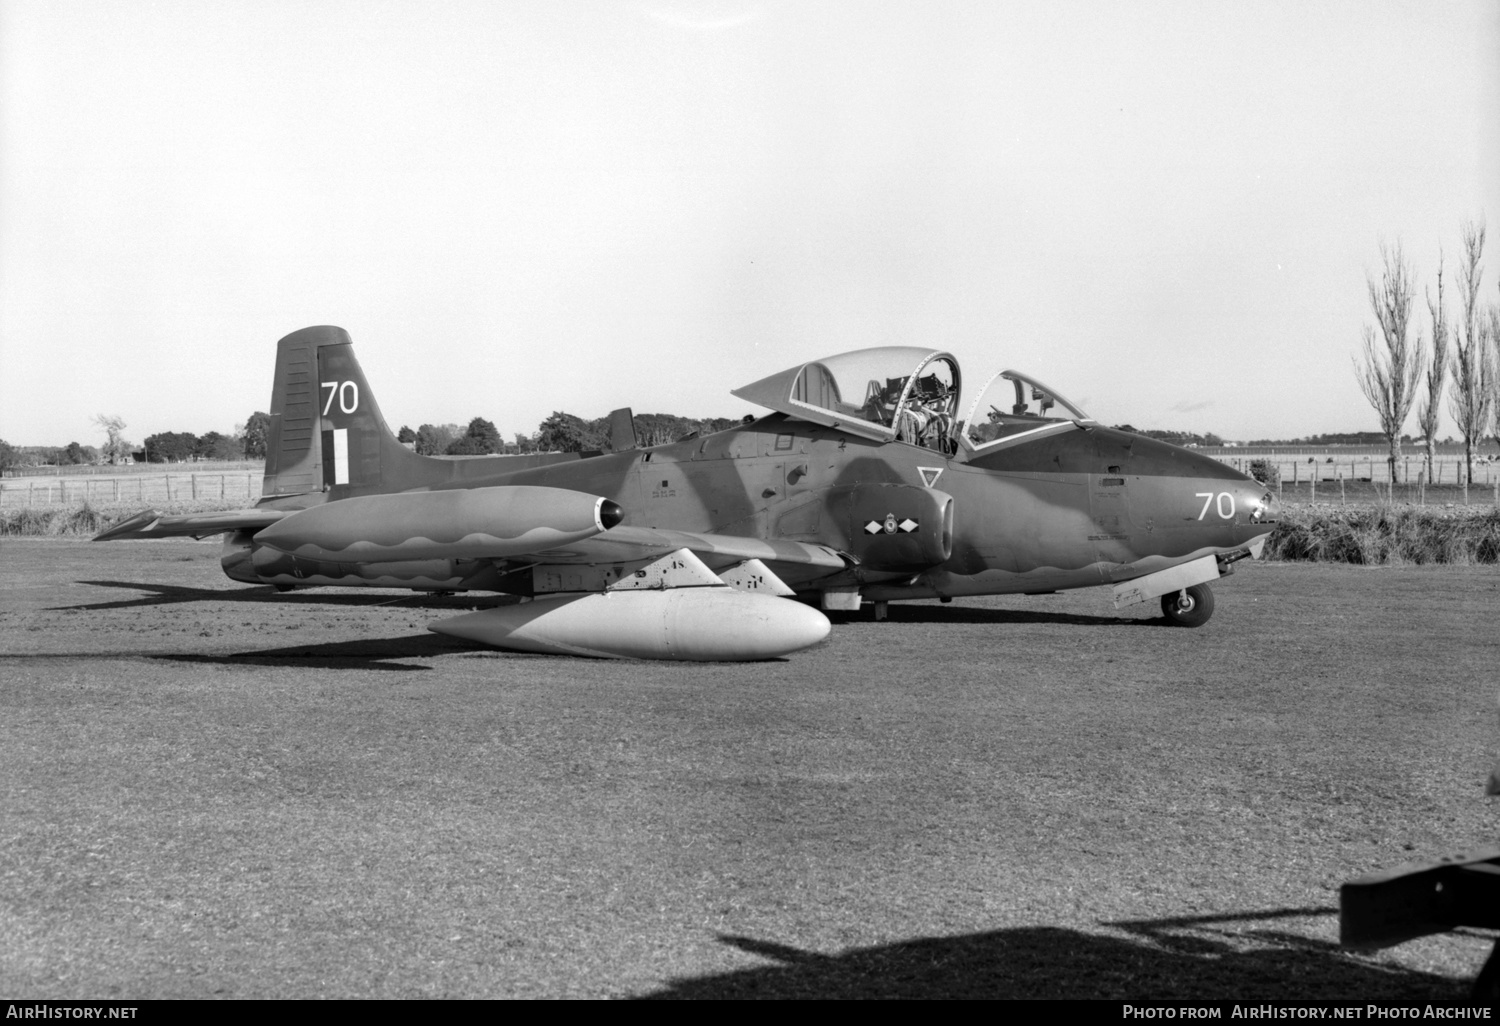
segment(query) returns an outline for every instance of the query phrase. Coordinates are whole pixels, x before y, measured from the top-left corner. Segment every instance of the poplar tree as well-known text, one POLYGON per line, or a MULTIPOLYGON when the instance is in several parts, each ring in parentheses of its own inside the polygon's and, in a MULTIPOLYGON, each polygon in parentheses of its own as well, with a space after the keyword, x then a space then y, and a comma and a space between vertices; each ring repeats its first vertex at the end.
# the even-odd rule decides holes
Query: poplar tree
POLYGON ((1399 241, 1389 246, 1382 245, 1383 270, 1379 284, 1372 278, 1367 278, 1368 293, 1377 323, 1377 328, 1364 327, 1363 362, 1356 360, 1356 373, 1361 389, 1377 413, 1382 431, 1389 445, 1390 481, 1395 483, 1397 466, 1401 453, 1401 431, 1416 396, 1418 381, 1425 361, 1420 336, 1412 338, 1410 322, 1415 289, 1412 269, 1405 259, 1399 241))
POLYGON ((1494 400, 1493 392, 1495 375, 1494 359, 1486 342, 1487 328, 1481 321, 1478 296, 1482 274, 1481 260, 1486 232, 1485 224, 1470 221, 1461 228, 1463 253, 1459 276, 1460 300, 1462 318, 1456 326, 1454 340, 1453 386, 1450 396, 1450 412, 1464 440, 1467 482, 1473 484, 1473 448, 1487 432, 1494 400))
POLYGON ((1435 303, 1430 291, 1425 295, 1432 325, 1432 352, 1426 375, 1426 395, 1418 411, 1418 422, 1424 436, 1427 481, 1432 482, 1435 457, 1436 437, 1447 370, 1451 330, 1447 320, 1443 284, 1443 260, 1440 252, 1437 274, 1437 294, 1435 303))

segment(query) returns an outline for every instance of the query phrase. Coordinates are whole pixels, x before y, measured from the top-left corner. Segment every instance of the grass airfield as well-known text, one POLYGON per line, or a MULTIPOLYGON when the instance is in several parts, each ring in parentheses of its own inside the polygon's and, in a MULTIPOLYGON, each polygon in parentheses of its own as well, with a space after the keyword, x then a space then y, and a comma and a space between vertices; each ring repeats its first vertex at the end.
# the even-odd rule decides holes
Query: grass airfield
POLYGON ((0 543, 0 992, 16 997, 604 997, 891 996, 1461 999, 1494 940, 1481 932, 1433 937, 1364 956, 1337 948, 1337 885, 1354 875, 1494 842, 1498 810, 1482 782, 1500 752, 1494 677, 1500 567, 1251 564, 1216 586, 1217 614, 1199 631, 1159 627, 1152 606, 1115 613, 1107 591, 891 606, 890 621, 843 620, 825 645, 774 664, 730 665, 601 662, 485 651, 426 632, 425 622, 494 600, 324 589, 281 595, 224 579, 213 542, 90 543, 29 537, 0 543))

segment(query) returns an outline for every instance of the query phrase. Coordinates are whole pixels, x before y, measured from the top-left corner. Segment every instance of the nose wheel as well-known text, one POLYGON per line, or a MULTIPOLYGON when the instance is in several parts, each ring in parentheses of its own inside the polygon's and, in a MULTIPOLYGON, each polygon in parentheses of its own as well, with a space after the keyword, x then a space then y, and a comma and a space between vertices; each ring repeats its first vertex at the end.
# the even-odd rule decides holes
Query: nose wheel
POLYGON ((1177 592, 1166 594, 1161 597, 1161 604, 1164 616, 1169 624, 1184 627, 1197 627, 1207 622, 1212 615, 1214 607, 1214 598, 1212 592, 1207 584, 1198 584, 1177 592))

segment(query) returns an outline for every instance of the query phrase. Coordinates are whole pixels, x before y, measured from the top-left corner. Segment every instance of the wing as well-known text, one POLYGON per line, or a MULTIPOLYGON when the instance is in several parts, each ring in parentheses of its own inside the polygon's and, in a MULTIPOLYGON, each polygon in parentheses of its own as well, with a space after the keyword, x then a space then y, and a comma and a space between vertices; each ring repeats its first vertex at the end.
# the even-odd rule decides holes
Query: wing
POLYGON ((778 600, 799 585, 844 571, 850 562, 830 547, 792 541, 620 526, 621 507, 601 496, 542 486, 491 487, 353 497, 294 512, 263 509, 169 516, 149 509, 100 534, 96 540, 207 535, 226 531, 256 530, 251 560, 255 577, 272 584, 287 573, 299 584, 339 584, 352 573, 373 584, 395 563, 420 567, 434 561, 452 575, 460 563, 489 564, 504 578, 515 573, 535 601, 500 606, 429 625, 433 630, 508 649, 626 658, 729 660, 774 658, 821 641, 830 630, 826 616, 801 603, 778 600))
POLYGON ((828 546, 792 541, 619 525, 620 508, 605 498, 568 490, 533 486, 498 486, 485 488, 390 494, 346 499, 300 511, 257 509, 210 513, 168 515, 148 509, 98 534, 95 541, 195 536, 243 530, 256 531, 259 546, 309 560, 356 563, 442 559, 490 559, 508 573, 535 567, 610 567, 629 573, 682 549, 690 551, 713 573, 724 573, 758 561, 757 572, 767 570, 795 587, 846 570, 854 561, 828 546))
POLYGON ((700 558, 709 568, 718 570, 753 559, 785 568, 795 576, 823 576, 846 569, 850 562, 831 547, 782 539, 765 539, 642 527, 619 526, 564 548, 546 550, 535 554, 536 561, 552 564, 585 564, 630 563, 652 560, 684 547, 700 558))
POLYGON ((92 540, 99 541, 177 537, 193 537, 200 538, 220 533, 244 530, 256 531, 276 523, 291 511, 268 509, 257 509, 168 515, 154 509, 147 509, 101 532, 92 540))

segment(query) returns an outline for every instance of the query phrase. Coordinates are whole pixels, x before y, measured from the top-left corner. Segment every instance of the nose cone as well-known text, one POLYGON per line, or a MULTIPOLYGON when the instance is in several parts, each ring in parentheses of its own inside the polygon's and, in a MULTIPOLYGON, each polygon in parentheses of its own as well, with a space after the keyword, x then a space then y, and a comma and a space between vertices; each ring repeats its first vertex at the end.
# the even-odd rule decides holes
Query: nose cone
POLYGON ((622 522, 624 515, 622 507, 614 501, 607 499, 601 499, 597 512, 597 518, 602 530, 608 530, 622 522))
POLYGON ((1251 525, 1263 524, 1271 525, 1280 519, 1282 512, 1282 503, 1268 488, 1258 482, 1255 487, 1250 489, 1246 501, 1246 506, 1250 511, 1248 519, 1251 525))

